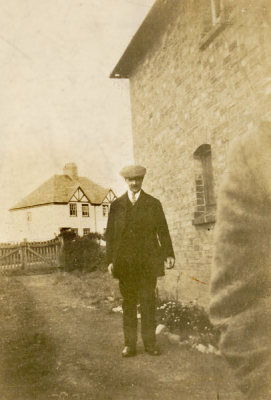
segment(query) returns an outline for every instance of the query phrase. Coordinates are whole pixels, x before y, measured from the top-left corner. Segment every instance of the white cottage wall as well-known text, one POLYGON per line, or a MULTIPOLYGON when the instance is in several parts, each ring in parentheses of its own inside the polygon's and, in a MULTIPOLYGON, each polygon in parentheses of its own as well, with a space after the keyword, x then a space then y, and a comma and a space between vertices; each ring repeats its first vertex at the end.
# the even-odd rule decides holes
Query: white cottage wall
MULTIPOLYGON (((95 225, 94 207, 90 205, 90 210, 89 217, 82 217, 82 203, 77 203, 77 217, 70 217, 69 204, 61 205, 57 204, 47 205, 11 211, 10 216, 10 241, 21 241, 25 238, 31 241, 37 240, 38 241, 52 239, 60 233, 60 228, 65 227, 78 229, 78 234, 82 237, 84 228, 89 228, 91 232, 96 232, 95 225)), ((100 209, 101 207, 95 207, 100 209)))

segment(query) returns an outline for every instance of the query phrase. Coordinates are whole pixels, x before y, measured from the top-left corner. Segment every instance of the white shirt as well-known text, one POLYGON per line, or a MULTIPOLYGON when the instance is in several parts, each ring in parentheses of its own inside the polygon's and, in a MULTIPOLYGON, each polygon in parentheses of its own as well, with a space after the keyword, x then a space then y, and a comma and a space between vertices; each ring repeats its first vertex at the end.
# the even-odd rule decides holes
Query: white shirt
MULTIPOLYGON (((133 193, 129 188, 128 191, 128 196, 130 201, 132 202, 132 198, 133 194, 131 193, 133 193)), ((134 195, 136 199, 136 201, 137 201, 140 195, 141 191, 141 190, 136 193, 134 195)))

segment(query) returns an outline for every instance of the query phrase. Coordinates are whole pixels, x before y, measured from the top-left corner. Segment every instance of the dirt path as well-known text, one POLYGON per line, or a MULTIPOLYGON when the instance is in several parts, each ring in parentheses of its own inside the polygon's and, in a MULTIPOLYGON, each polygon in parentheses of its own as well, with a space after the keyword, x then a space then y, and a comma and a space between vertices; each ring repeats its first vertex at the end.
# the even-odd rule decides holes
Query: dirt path
POLYGON ((16 278, 5 278, 5 292, 1 300, 9 299, 7 313, 3 306, 1 320, 5 322, 0 331, 3 356, 0 363, 2 400, 64 399, 111 400, 151 400, 158 399, 175 400, 179 399, 188 400, 200 399, 205 400, 240 400, 244 398, 236 392, 230 372, 220 357, 202 354, 194 350, 184 350, 171 345, 160 338, 160 343, 163 353, 160 357, 152 357, 144 353, 141 341, 139 340, 138 357, 123 360, 121 354, 123 343, 121 314, 112 314, 102 305, 94 305, 93 297, 79 298, 73 294, 69 285, 65 285, 54 275, 41 275, 16 278))

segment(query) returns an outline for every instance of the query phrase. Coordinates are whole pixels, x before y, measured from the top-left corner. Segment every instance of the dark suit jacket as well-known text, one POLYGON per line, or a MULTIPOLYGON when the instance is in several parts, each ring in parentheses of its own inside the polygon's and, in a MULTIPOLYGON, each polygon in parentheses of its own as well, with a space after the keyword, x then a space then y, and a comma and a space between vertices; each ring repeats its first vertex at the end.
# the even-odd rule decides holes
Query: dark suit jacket
MULTIPOLYGON (((160 201, 153 197, 147 194, 142 190, 135 206, 137 206, 136 223, 138 232, 140 232, 139 239, 140 258, 144 263, 148 273, 154 276, 160 276, 164 275, 164 262, 167 257, 174 257, 173 248, 165 216, 160 201)), ((123 266, 117 263, 123 233, 125 228, 127 209, 129 202, 128 194, 127 192, 112 203, 109 215, 106 233, 107 251, 107 258, 108 264, 113 263, 114 267, 114 271, 113 276, 119 279, 123 266)))

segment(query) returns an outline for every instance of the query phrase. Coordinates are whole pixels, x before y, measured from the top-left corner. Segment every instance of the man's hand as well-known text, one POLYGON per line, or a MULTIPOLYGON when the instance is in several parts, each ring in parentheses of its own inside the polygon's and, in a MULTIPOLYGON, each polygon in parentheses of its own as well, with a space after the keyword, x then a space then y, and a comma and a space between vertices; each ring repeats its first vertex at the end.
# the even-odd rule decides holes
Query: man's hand
POLYGON ((111 275, 113 275, 113 270, 114 268, 113 263, 110 263, 108 267, 108 270, 111 275))
POLYGON ((175 261, 176 260, 172 257, 167 257, 165 264, 166 264, 166 269, 170 269, 174 267, 175 261))

